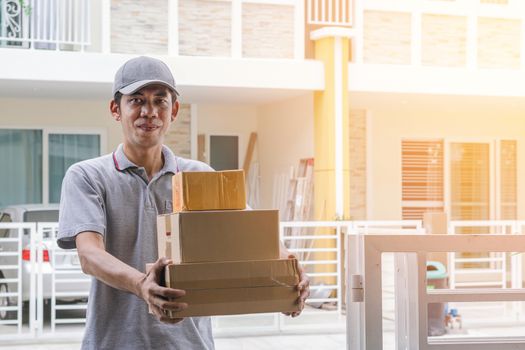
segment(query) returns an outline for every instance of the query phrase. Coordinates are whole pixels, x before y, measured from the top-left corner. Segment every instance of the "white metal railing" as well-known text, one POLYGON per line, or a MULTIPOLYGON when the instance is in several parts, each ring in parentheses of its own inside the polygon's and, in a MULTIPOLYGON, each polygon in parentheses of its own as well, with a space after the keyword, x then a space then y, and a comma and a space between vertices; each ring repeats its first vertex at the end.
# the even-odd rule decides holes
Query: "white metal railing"
MULTIPOLYGON (((36 236, 36 225, 31 223, 8 223, 2 222, 0 225, 0 231, 4 237, 0 241, 0 259, 1 257, 0 269, 4 275, 11 279, 15 279, 16 287, 15 291, 9 289, 3 296, 8 297, 11 303, 13 299, 16 299, 16 315, 15 320, 7 320, 0 323, 0 325, 7 324, 17 324, 17 329, 16 334, 4 333, 0 334, 0 338, 24 338, 28 335, 35 336, 36 324, 36 274, 32 273, 28 276, 23 273, 24 269, 22 263, 22 252, 30 237, 36 236), (23 329, 23 305, 24 291, 26 288, 29 299, 29 329, 23 329)), ((29 261, 31 272, 36 272, 36 259, 34 246, 29 249, 30 256, 29 261)), ((8 306, 8 311, 13 311, 12 307, 8 306)), ((8 287, 12 287, 13 283, 8 283, 8 287)))
POLYGON ((470 337, 458 338, 444 337, 438 338, 428 337, 428 305, 434 303, 471 301, 472 302, 518 301, 525 299, 525 289, 521 288, 503 290, 499 289, 471 289, 457 290, 449 289, 427 290, 426 273, 426 262, 427 252, 513 252, 520 249, 525 250, 525 235, 350 235, 347 250, 348 268, 348 279, 355 282, 349 286, 352 293, 348 293, 347 342, 348 349, 383 349, 381 281, 381 255, 385 252, 400 253, 408 257, 404 265, 398 266, 399 276, 395 279, 401 281, 395 291, 406 294, 404 305, 399 305, 406 313, 402 324, 396 319, 396 349, 438 349, 447 350, 464 349, 493 349, 497 348, 501 350, 522 348, 525 344, 525 338, 511 337, 470 337))
POLYGON ((348 27, 352 27, 354 22, 353 20, 354 10, 354 0, 307 0, 307 20, 308 24, 313 25, 337 26, 348 27))
POLYGON ((87 299, 91 282, 91 278, 83 273, 78 259, 77 250, 66 250, 59 248, 56 244, 56 240, 58 232, 58 223, 53 223, 38 223, 38 230, 41 237, 47 238, 47 246, 52 266, 50 276, 50 300, 51 304, 50 313, 50 322, 51 332, 55 334, 57 325, 64 324, 81 324, 85 323, 85 310, 87 310, 87 299), (62 299, 82 300, 82 302, 60 303, 62 299), (62 315, 59 313, 68 313, 70 317, 62 315))
POLYGON ((22 276, 22 242, 24 234, 24 230, 30 230, 34 232, 34 225, 30 224, 26 224, 22 226, 10 223, 0 223, 0 286, 3 286, 0 290, 0 312, 5 315, 4 319, 0 319, 0 326, 7 325, 17 325, 17 336, 22 335, 22 307, 23 303, 22 296, 22 289, 23 285, 22 276))
POLYGON ((319 310, 315 308, 308 308, 302 311, 302 317, 312 317, 312 322, 298 322, 279 313, 221 316, 213 318, 214 334, 221 336, 241 333, 250 334, 265 332, 300 331, 320 330, 329 331, 343 331, 342 298, 343 294, 342 267, 342 246, 341 241, 345 234, 351 230, 351 222, 339 221, 330 222, 326 221, 317 222, 280 222, 280 239, 287 246, 289 251, 298 257, 299 262, 308 273, 311 282, 310 286, 311 296, 306 300, 307 305, 320 305, 324 303, 335 304, 335 308, 331 310, 319 310), (258 325, 239 327, 239 323, 234 323, 235 328, 223 326, 229 319, 247 320, 255 317, 271 318, 271 322, 265 326, 258 325), (334 316, 327 321, 321 322, 317 320, 320 315, 334 316), (333 231, 329 234, 320 234, 314 230, 325 229, 333 231), (326 242, 326 247, 316 247, 321 242, 326 242), (326 254, 331 255, 319 257, 315 254, 326 254), (329 284, 325 284, 327 279, 332 279, 329 284))
MULTIPOLYGON (((456 252, 449 252, 448 256, 449 282, 450 288, 454 289, 458 287, 472 287, 477 286, 486 287, 493 286, 501 288, 506 288, 507 284, 507 253, 503 252, 490 252, 488 257, 457 257, 456 252), (469 268, 458 268, 458 264, 463 266, 467 264, 484 264, 489 266, 483 269, 469 268), (494 278, 488 280, 476 278, 488 274, 494 278), (465 280, 465 276, 470 276, 470 280, 465 280), (462 280, 457 280, 462 277, 462 280)), ((462 229, 481 229, 485 232, 476 232, 480 234, 518 234, 516 221, 498 221, 482 220, 480 221, 452 221, 449 223, 448 234, 460 234, 462 229)), ((521 286, 522 282, 521 274, 516 273, 521 265, 519 256, 511 256, 511 273, 513 286, 521 286)))
POLYGON ((77 47, 82 51, 91 43, 90 32, 90 25, 91 21, 89 0, 0 0, 0 46, 58 50, 71 50, 72 46, 77 47))

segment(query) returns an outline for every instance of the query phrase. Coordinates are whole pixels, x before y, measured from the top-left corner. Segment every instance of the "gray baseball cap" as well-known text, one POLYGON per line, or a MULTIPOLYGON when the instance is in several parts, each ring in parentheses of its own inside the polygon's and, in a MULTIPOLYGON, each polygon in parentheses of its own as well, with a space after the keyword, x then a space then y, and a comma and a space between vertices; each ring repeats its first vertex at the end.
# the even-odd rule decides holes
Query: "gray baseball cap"
POLYGON ((113 96, 118 92, 127 95, 132 94, 146 86, 156 84, 162 85, 167 87, 178 95, 174 78, 168 66, 160 60, 151 57, 141 56, 129 60, 119 68, 115 75, 113 87, 113 96))

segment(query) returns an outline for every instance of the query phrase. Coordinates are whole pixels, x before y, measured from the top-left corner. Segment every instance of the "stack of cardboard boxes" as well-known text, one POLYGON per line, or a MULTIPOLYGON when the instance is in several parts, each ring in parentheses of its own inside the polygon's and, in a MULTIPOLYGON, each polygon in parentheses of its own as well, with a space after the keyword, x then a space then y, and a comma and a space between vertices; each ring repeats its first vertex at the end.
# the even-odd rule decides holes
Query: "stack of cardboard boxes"
POLYGON ((168 287, 186 290, 186 295, 177 300, 189 304, 188 309, 168 315, 172 317, 207 316, 267 312, 289 312, 298 310, 297 300, 298 294, 296 287, 299 281, 297 263, 296 259, 279 259, 278 214, 277 210, 245 210, 246 204, 244 177, 243 170, 237 171, 207 172, 182 172, 173 176, 173 213, 158 216, 157 221, 158 253, 160 257, 165 256, 173 260, 173 264, 167 266, 165 272, 165 282, 168 287))

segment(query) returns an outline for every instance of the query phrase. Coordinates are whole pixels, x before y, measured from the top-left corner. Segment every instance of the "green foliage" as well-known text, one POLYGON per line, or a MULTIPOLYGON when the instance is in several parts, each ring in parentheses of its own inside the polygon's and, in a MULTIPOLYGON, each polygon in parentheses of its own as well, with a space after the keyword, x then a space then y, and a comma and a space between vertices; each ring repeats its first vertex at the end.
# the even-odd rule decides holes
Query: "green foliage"
POLYGON ((26 1, 24 0, 18 0, 19 4, 23 10, 25 14, 25 15, 30 16, 32 13, 32 7, 30 5, 26 4, 26 1))

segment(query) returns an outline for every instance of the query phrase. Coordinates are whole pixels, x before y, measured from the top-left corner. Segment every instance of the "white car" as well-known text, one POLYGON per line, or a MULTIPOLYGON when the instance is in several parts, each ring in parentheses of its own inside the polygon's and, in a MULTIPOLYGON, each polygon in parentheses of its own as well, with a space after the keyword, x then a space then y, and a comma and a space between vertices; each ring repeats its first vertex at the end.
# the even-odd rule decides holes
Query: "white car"
MULTIPOLYGON (((43 250, 43 262, 41 266, 36 268, 36 273, 42 273, 42 292, 44 300, 51 300, 54 296, 54 302, 58 303, 69 302, 86 302, 91 282, 90 278, 82 273, 78 257, 75 250, 63 250, 56 245, 56 224, 49 225, 44 223, 57 223, 59 208, 57 204, 44 205, 40 204, 30 204, 28 205, 15 205, 0 209, 0 222, 34 222, 43 232, 42 246, 43 250)), ((16 305, 18 286, 18 254, 12 254, 18 251, 17 242, 12 239, 18 237, 18 229, 0 229, 0 319, 12 318, 16 312, 1 310, 1 307, 16 305), (8 253, 3 255, 2 252, 8 253)), ((30 298, 30 278, 31 272, 30 253, 30 230, 24 230, 22 240, 21 288, 22 300, 26 303, 30 298)))

